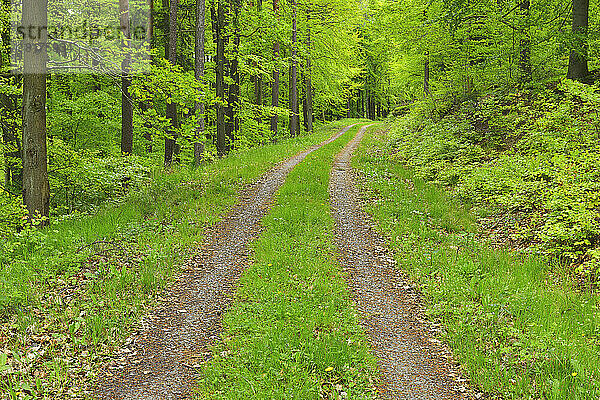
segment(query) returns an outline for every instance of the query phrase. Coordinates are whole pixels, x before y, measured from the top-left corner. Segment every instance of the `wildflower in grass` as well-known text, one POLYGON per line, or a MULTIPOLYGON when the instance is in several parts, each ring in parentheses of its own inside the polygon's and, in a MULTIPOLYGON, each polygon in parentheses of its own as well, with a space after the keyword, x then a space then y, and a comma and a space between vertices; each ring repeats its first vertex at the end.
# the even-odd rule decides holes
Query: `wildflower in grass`
POLYGON ((325 371, 325 372, 329 372, 333 370, 334 368, 331 366, 330 366, 326 368, 325 371))

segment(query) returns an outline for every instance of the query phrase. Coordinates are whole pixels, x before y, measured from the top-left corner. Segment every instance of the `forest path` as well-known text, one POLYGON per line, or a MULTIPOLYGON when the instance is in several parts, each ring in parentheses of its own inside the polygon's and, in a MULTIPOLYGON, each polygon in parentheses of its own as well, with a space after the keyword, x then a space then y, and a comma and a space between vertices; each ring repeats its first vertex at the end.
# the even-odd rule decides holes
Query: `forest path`
POLYGON ((248 244, 257 238, 261 230, 260 221, 267 214, 275 193, 283 184, 290 171, 312 152, 334 141, 355 125, 351 125, 342 129, 329 139, 298 154, 263 175, 241 198, 229 215, 209 231, 201 252, 187 263, 188 268, 178 279, 176 284, 164 295, 166 301, 142 319, 140 332, 128 340, 128 344, 100 376, 100 382, 93 395, 99 399, 124 400, 166 400, 191 398, 196 370, 200 363, 210 358, 209 345, 217 341, 221 328, 221 316, 228 308, 235 283, 249 262, 248 244))
POLYGON ((337 156, 331 172, 329 188, 333 218, 336 222, 336 243, 340 251, 342 267, 348 272, 348 282, 352 292, 352 296, 361 316, 361 323, 369 337, 374 355, 378 358, 381 380, 381 392, 384 399, 428 400, 467 399, 466 388, 461 386, 458 372, 449 361, 449 352, 439 342, 425 320, 420 296, 413 288, 409 280, 396 268, 392 253, 387 247, 385 239, 372 228, 369 217, 361 209, 361 197, 354 181, 353 172, 350 164, 353 152, 357 148, 369 125, 361 128, 357 134, 337 156))

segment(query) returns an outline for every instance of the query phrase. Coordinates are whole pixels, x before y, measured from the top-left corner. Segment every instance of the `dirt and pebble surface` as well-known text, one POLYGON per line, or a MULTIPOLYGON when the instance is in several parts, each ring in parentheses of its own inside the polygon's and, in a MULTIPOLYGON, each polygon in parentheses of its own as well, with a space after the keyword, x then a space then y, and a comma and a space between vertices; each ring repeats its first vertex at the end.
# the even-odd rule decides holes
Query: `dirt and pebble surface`
POLYGON ((248 243, 256 239, 260 231, 260 221, 268 211, 275 193, 284 182, 288 173, 310 153, 333 141, 353 127, 349 125, 327 140, 304 151, 277 166, 267 173, 242 195, 240 201, 228 215, 207 233, 207 239, 198 255, 187 262, 185 272, 179 277, 176 284, 164 294, 162 304, 142 319, 139 331, 128 339, 120 354, 116 354, 101 374, 94 396, 99 399, 137 400, 152 399, 191 399, 196 373, 200 365, 211 356, 209 346, 219 339, 221 316, 227 310, 235 283, 249 262, 248 243))
POLYGON ((350 164, 353 151, 357 148, 368 127, 363 127, 354 138, 337 156, 331 174, 329 187, 333 216, 336 222, 336 239, 343 268, 348 274, 348 280, 354 301, 361 317, 361 322, 370 339, 372 350, 377 358, 380 371, 380 390, 382 399, 433 400, 480 398, 482 394, 474 394, 468 387, 466 380, 461 375, 448 350, 436 337, 435 326, 426 320, 421 296, 407 277, 396 267, 393 255, 386 245, 385 239, 373 229, 366 213, 361 210, 361 201, 350 164))

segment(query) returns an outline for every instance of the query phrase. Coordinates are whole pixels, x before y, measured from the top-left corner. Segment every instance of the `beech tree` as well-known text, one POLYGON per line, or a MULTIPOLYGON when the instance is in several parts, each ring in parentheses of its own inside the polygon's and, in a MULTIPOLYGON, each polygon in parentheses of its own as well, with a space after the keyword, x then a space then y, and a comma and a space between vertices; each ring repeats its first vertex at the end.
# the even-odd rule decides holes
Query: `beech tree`
MULTIPOLYGON (((47 0, 23 0, 22 27, 33 27, 23 39, 23 103, 22 107, 23 129, 23 202, 27 208, 30 219, 38 216, 49 217, 49 208, 50 194, 47 165, 46 97, 47 55, 46 46, 48 42, 47 21, 47 0)), ((42 224, 46 224, 48 219, 42 219, 42 224)))
MULTIPOLYGON (((205 43, 205 0, 196 0, 196 20, 195 43, 195 67, 194 71, 196 80, 203 84, 204 76, 204 65, 205 53, 204 49, 205 43)), ((198 125, 195 133, 194 152, 194 160, 196 165, 200 164, 204 150, 204 145, 203 138, 205 131, 205 109, 204 102, 200 100, 195 102, 195 113, 198 125)), ((202 91, 197 96, 202 96, 202 91)))
POLYGON ((572 21, 573 47, 570 52, 567 76, 568 78, 582 82, 586 81, 589 75, 588 64, 588 41, 589 9, 589 0, 572 0, 572 21))
POLYGON ((121 98, 122 110, 121 117, 122 123, 121 150, 122 154, 128 155, 132 153, 133 147, 133 106, 129 90, 131 83, 129 76, 131 60, 131 55, 128 53, 131 48, 130 14, 129 5, 129 0, 119 0, 120 25, 123 36, 123 47, 126 53, 122 65, 121 88, 122 93, 121 98))
MULTIPOLYGON (((168 101, 166 107, 166 117, 170 122, 170 126, 168 130, 168 134, 165 140, 165 151, 164 162, 166 167, 169 167, 172 163, 174 154, 176 154, 177 126, 177 104, 172 101, 168 101)), ((171 64, 173 65, 177 64, 177 49, 178 29, 177 24, 178 0, 170 0, 169 6, 168 43, 166 50, 168 50, 166 56, 171 64)))

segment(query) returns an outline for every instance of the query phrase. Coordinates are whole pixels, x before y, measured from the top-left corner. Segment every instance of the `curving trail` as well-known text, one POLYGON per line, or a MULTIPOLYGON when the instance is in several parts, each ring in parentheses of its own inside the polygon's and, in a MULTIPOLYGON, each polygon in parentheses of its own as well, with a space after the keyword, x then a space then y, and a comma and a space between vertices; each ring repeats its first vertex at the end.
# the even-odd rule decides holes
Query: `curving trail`
POLYGON ((467 389, 459 384, 459 373, 448 360, 450 354, 435 338, 424 319, 419 295, 412 287, 409 280, 395 267, 393 258, 383 237, 372 228, 367 215, 361 210, 359 193, 354 182, 352 170, 350 163, 353 151, 357 148, 369 125, 361 128, 353 140, 337 155, 330 177, 329 187, 333 216, 336 222, 336 242, 340 251, 342 265, 348 273, 348 282, 361 317, 361 322, 370 339, 373 352, 377 357, 381 377, 380 388, 383 399, 431 400, 468 399, 467 389))
POLYGON ((241 199, 228 216, 209 233, 201 254, 188 262, 189 268, 178 280, 177 284, 165 294, 166 301, 143 319, 141 332, 129 340, 128 344, 100 376, 100 381, 93 395, 99 399, 124 400, 155 400, 191 399, 196 367, 210 357, 208 346, 217 339, 220 332, 221 315, 226 311, 235 283, 244 269, 249 263, 248 243, 256 239, 260 231, 260 221, 268 211, 275 193, 282 185, 290 171, 308 155, 321 147, 334 141, 350 129, 352 125, 341 130, 329 139, 298 154, 266 173, 241 199))

